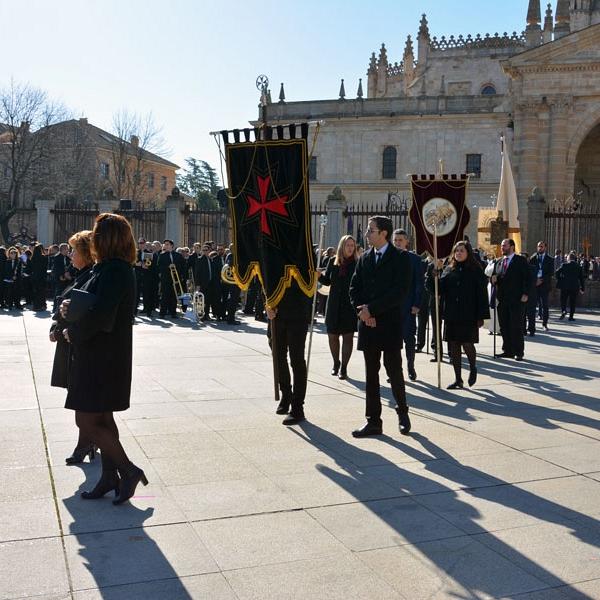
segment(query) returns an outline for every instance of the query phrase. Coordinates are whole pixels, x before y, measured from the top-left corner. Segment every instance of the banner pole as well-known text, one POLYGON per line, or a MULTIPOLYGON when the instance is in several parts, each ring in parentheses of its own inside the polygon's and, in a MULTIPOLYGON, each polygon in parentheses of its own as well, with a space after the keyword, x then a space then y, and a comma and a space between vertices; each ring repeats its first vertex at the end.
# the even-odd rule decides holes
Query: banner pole
MULTIPOLYGON (((306 363, 307 365, 307 376, 309 371, 314 325, 315 314, 316 310, 317 292, 315 288, 312 305, 309 341, 306 363)), ((325 226, 327 222, 327 215, 321 215, 320 226, 320 238, 317 259, 317 271, 319 267, 322 255, 325 226)))
MULTIPOLYGON (((436 312, 436 332, 435 330, 436 348, 438 389, 441 389, 441 361, 442 343, 440 327, 439 302, 439 295, 438 291, 439 287, 439 271, 437 275, 434 279, 435 306, 436 312)), ((434 268, 437 269, 438 263, 437 238, 437 224, 434 223, 434 268)))

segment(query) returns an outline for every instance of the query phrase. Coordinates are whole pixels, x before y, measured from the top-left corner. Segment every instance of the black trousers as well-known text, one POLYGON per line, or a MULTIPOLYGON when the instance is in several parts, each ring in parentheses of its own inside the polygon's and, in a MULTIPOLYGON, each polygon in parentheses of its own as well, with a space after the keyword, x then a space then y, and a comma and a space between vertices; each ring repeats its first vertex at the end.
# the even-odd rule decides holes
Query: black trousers
POLYGON ((401 350, 392 351, 368 350, 363 351, 365 363, 366 379, 366 408, 365 415, 368 422, 376 426, 381 426, 381 415, 382 409, 381 404, 379 374, 381 363, 381 356, 383 352, 383 363, 390 381, 393 396, 396 402, 396 410, 398 414, 407 414, 408 410, 402 364, 401 350))
POLYGON ((569 303, 569 316, 573 317, 576 308, 576 304, 577 298, 579 294, 579 290, 568 290, 562 289, 560 292, 561 309, 563 313, 567 313, 567 300, 569 303))
POLYGON ((520 302, 517 304, 507 304, 500 301, 497 308, 497 312, 500 328, 500 332, 503 339, 503 345, 502 347, 503 353, 513 356, 524 356, 524 336, 523 325, 525 309, 525 302, 520 302))
POLYGON ((542 325, 547 326, 549 315, 549 296, 550 290, 548 289, 543 290, 539 289, 544 286, 534 286, 535 305, 540 307, 542 318, 542 325))
POLYGON ((279 385, 282 400, 286 400, 297 406, 303 405, 306 393, 307 383, 307 368, 304 354, 308 325, 304 319, 284 319, 278 316, 273 321, 269 321, 268 331, 269 343, 273 348, 271 337, 274 330, 275 336, 275 348, 279 385), (290 365, 293 373, 293 386, 290 371, 290 365), (289 353, 289 366, 287 359, 289 353))

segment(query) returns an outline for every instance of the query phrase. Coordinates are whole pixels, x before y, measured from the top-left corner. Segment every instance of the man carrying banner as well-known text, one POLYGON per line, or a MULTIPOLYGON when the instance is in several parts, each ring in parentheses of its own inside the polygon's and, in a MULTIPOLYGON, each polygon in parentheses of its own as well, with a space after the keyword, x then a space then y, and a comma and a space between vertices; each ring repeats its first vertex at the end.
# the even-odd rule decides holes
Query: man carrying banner
POLYGON ((292 425, 305 420, 303 408, 307 385, 307 366, 305 358, 305 342, 311 315, 311 299, 300 290, 294 279, 291 285, 285 292, 282 299, 274 309, 267 308, 269 344, 276 355, 277 375, 281 397, 279 404, 276 410, 276 414, 287 414, 282 423, 286 425, 292 425), (293 376, 293 386, 287 359, 288 352, 293 376), (274 343, 272 339, 273 331, 275 336, 274 343))
POLYGON ((366 376, 366 424, 351 433, 356 438, 382 435, 381 405, 379 377, 382 351, 384 366, 390 377, 392 393, 396 402, 400 433, 407 435, 411 428, 408 410, 402 366, 401 350, 403 343, 401 305, 409 290, 411 279, 411 263, 408 253, 397 251, 390 242, 393 230, 392 220, 383 216, 374 216, 369 221, 366 235, 371 249, 360 256, 350 287, 351 302, 358 313, 358 349, 364 352, 366 376))

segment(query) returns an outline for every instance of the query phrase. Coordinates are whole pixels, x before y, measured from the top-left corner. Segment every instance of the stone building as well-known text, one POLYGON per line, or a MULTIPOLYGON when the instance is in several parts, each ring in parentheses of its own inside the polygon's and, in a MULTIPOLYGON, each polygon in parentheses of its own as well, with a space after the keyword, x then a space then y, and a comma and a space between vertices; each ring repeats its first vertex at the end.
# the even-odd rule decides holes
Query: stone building
POLYGON ((393 193, 410 201, 409 173, 438 173, 441 164, 444 173, 473 173, 469 187, 468 202, 473 217, 467 231, 471 239, 477 239, 477 210, 494 206, 501 173, 500 135, 504 133, 519 197, 519 214, 524 249, 534 250, 537 240, 544 237, 543 212, 555 201, 564 203, 574 196, 587 203, 600 202, 600 2, 596 0, 557 0, 554 13, 550 4, 542 16, 539 0, 530 0, 523 8, 526 24, 522 34, 432 37, 424 14, 414 43, 409 35, 401 60, 391 63, 384 45, 371 56, 365 84, 359 79, 355 98, 347 98, 343 79, 338 99, 288 102, 282 84, 278 102, 269 102, 267 114, 270 124, 324 120, 310 167, 311 202, 322 203, 338 185, 349 207, 384 201, 393 193))
POLYGON ((137 136, 133 135, 129 140, 124 140, 89 123, 85 117, 61 122, 47 127, 44 153, 29 172, 19 200, 22 207, 31 208, 39 199, 50 200, 59 205, 74 206, 95 204, 107 194, 123 201, 124 205, 147 206, 163 202, 166 195, 175 185, 175 173, 179 166, 143 148, 137 136))

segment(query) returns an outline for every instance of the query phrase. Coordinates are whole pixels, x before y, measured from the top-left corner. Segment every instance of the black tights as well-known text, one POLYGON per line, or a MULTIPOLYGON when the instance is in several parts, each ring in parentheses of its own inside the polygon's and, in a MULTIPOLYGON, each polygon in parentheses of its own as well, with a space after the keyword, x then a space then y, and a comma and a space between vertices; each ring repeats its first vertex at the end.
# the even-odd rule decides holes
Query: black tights
MULTIPOLYGON (((342 340, 341 363, 341 368, 345 370, 350 359, 353 349, 353 341, 354 333, 349 333, 341 334, 342 340)), ((340 364, 340 334, 329 333, 328 336, 330 351, 334 361, 334 366, 340 364)))
POLYGON ((126 468, 130 462, 119 440, 119 432, 112 413, 113 412, 95 413, 76 411, 76 423, 83 435, 94 442, 101 450, 102 465, 104 471, 117 469, 121 470, 126 468))
POLYGON ((475 369, 476 363, 476 352, 474 343, 468 342, 448 342, 451 359, 455 374, 456 381, 462 381, 461 372, 461 345, 468 359, 471 370, 475 369))

